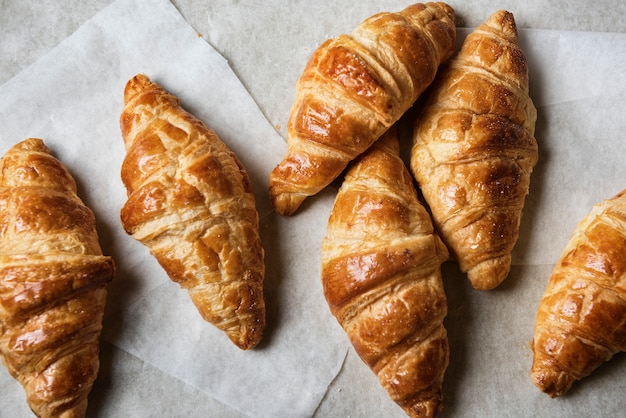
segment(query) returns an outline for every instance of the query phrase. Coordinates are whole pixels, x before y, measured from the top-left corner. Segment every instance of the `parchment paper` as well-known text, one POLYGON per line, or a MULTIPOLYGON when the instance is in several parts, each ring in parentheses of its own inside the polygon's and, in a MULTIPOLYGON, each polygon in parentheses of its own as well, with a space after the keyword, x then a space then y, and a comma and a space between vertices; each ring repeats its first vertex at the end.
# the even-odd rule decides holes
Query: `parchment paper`
MULTIPOLYGON (((241 51, 233 65, 268 121, 233 74, 227 62, 189 27, 167 0, 116 1, 34 65, 0 87, 0 151, 29 136, 41 136, 76 177, 82 198, 97 213, 104 252, 115 256, 119 274, 111 286, 103 338, 122 349, 250 416, 405 416, 388 398, 371 373, 355 356, 344 335, 326 308, 319 283, 319 247, 336 188, 332 187, 307 202, 297 216, 285 219, 270 212, 265 191, 267 174, 286 150, 283 139, 287 114, 293 98, 293 85, 311 51, 326 38, 349 30, 371 11, 383 8, 364 1, 340 19, 323 7, 307 9, 305 25, 275 24, 284 15, 302 12, 301 8, 273 3, 223 13, 206 5, 212 28, 207 37, 219 51, 241 51), (251 174, 262 219, 262 237, 267 256, 268 331, 262 346, 251 352, 239 352, 221 333, 200 320, 184 292, 171 282, 144 248, 121 231, 118 213, 126 197, 118 175, 124 152, 118 125, 124 82, 137 72, 145 72, 181 98, 183 105, 207 123, 238 154, 251 174), (236 19, 247 19, 251 31, 234 35, 228 32, 236 19), (347 352, 348 361, 338 373, 347 352)), ((552 401, 532 386, 528 376, 531 360, 530 344, 536 308, 554 263, 578 221, 590 210, 591 205, 626 188, 625 152, 626 34, 520 30, 521 44, 529 60, 532 97, 538 109, 537 137, 541 155, 533 176, 511 274, 496 292, 474 292, 453 263, 446 263, 443 270, 449 309, 447 325, 452 355, 444 384, 445 416, 620 416, 626 407, 623 394, 626 389, 626 360, 621 354, 560 399, 552 401)), ((0 416, 11 412, 11 404, 22 401, 20 385, 4 384, 10 377, 2 374, 4 392, 0 416)), ((459 29, 459 43, 471 29, 459 29)), ((130 416, 143 416, 138 402, 138 411, 128 411, 130 416)), ((161 386, 157 380, 144 385, 161 386)))
POLYGON ((330 315, 321 293, 317 253, 324 228, 309 231, 307 225, 323 225, 326 221, 330 199, 316 201, 302 217, 280 220, 270 212, 266 185, 269 172, 285 152, 286 144, 264 117, 223 58, 190 27, 167 0, 119 0, 101 12, 41 60, 2 86, 0 90, 0 141, 3 154, 12 144, 30 136, 41 137, 75 177, 80 187, 79 194, 97 215, 104 252, 115 257, 118 275, 110 288, 104 331, 105 339, 147 362, 208 393, 227 405, 251 415, 273 417, 287 412, 292 416, 310 416, 322 398, 330 381, 336 376, 346 354, 347 343, 337 329, 325 327, 330 315), (118 126, 125 81, 141 71, 181 98, 182 104, 214 130, 239 156, 251 177, 262 222, 263 244, 266 250, 268 325, 264 340, 258 349, 244 352, 238 349, 219 331, 201 319, 186 292, 170 281, 145 248, 124 233, 119 221, 119 211, 126 197, 119 175, 124 149, 118 126))

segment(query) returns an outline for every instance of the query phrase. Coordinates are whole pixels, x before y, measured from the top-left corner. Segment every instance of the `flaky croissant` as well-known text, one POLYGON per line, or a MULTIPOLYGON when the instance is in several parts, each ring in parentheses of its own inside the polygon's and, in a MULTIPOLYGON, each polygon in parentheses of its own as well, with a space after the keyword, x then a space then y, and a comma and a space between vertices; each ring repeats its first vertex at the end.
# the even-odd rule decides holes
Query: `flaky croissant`
POLYGON ((124 106, 121 116, 121 129, 127 153, 123 162, 121 176, 129 197, 121 211, 121 220, 126 232, 147 246, 171 279, 187 290, 202 317, 227 334, 231 341, 241 349, 250 349, 260 342, 265 325, 265 305, 263 285, 265 271, 264 254, 259 235, 259 218, 248 174, 233 152, 203 123, 180 106, 177 98, 141 73, 128 81, 124 93, 124 106))
POLYGON ((579 223, 564 249, 561 256, 552 273, 538 308, 534 330, 533 359, 531 379, 538 388, 552 397, 560 396, 568 390, 574 382, 588 375, 600 365, 611 358, 615 353, 626 351, 626 189, 616 196, 594 206, 591 212, 579 223))
POLYGON ((398 13, 379 13, 365 20, 349 35, 345 34, 325 42, 313 53, 296 85, 296 95, 288 123, 288 150, 283 159, 270 174, 269 187, 272 205, 279 214, 289 215, 296 211, 306 197, 316 194, 333 181, 345 168, 349 162, 364 151, 393 124, 400 118, 432 81, 441 62, 447 59, 454 51, 456 35, 453 9, 445 3, 417 3, 398 13))
POLYGON ((419 203, 411 175, 400 158, 398 141, 393 127, 367 151, 353 162, 338 193, 328 221, 327 234, 322 243, 322 271, 321 276, 325 297, 332 313, 345 331, 359 356, 368 364, 390 396, 410 416, 435 416, 442 410, 442 383, 449 356, 447 333, 443 325, 447 310, 446 297, 443 287, 440 266, 448 257, 447 249, 434 231, 431 219, 425 208, 419 203))
POLYGON ((52 156, 41 139, 29 138, 13 146, 0 161, 0 306, 0 352, 10 374, 24 386, 30 408, 38 417, 84 417, 87 407, 87 399, 99 369, 99 342, 107 292, 106 287, 114 275, 114 263, 111 257, 103 256, 98 240, 94 215, 77 196, 75 181, 61 162, 52 156))
POLYGON ((411 169, 430 208, 439 233, 473 286, 478 289, 491 289, 499 285, 509 274, 512 250, 518 238, 522 209, 529 190, 530 176, 538 158, 538 148, 534 134, 536 110, 528 93, 528 64, 518 44, 517 31, 513 15, 506 11, 498 11, 466 38, 459 53, 441 69, 416 119, 411 160, 411 169))

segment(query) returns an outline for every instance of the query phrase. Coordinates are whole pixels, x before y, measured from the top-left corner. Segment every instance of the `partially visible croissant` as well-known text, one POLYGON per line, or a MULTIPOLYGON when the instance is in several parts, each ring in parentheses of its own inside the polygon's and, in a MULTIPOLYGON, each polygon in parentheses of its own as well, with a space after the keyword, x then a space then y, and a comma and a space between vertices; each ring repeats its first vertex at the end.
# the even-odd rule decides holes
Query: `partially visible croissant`
POLYGON ((252 348, 260 342, 265 325, 265 305, 263 285, 265 271, 264 254, 259 235, 259 218, 248 174, 235 155, 209 128, 179 105, 178 99, 141 73, 128 81, 124 93, 124 108, 121 115, 121 128, 127 153, 122 166, 121 176, 128 193, 128 199, 121 211, 121 220, 126 232, 147 246, 171 279, 185 288, 203 318, 225 332, 232 342, 242 349, 252 348))
POLYGON ((551 275, 546 289, 538 307, 534 332, 533 350, 534 354, 531 375, 533 383, 540 389, 552 397, 560 396, 568 390, 574 382, 588 375, 600 365, 617 353, 626 351, 626 189, 615 197, 595 205, 590 214, 580 222, 565 247, 551 275))
POLYGON ((528 94, 528 64, 518 44, 517 31, 513 15, 506 11, 498 11, 466 38, 459 53, 442 68, 416 121, 411 161, 411 169, 430 208, 439 233, 473 286, 478 289, 491 289, 499 285, 509 274, 512 250, 518 238, 522 209, 529 190, 530 176, 538 158, 538 148, 534 134, 536 110, 528 94))
POLYGON ((107 291, 106 286, 113 279, 114 263, 111 257, 103 256, 98 240, 94 215, 76 195, 76 183, 62 163, 51 155, 41 139, 29 138, 13 146, 0 161, 0 306, 0 352, 11 375, 21 383, 25 390, 30 408, 39 417, 81 417, 85 415, 88 396, 99 369, 99 343, 107 291))
POLYGON ((402 407, 408 415, 417 417, 436 416, 442 410, 442 383, 449 356, 447 333, 443 325, 447 310, 446 297, 443 287, 440 266, 448 257, 447 249, 434 231, 431 219, 425 208, 419 202, 410 173, 399 156, 399 145, 393 127, 365 153, 353 162, 338 193, 329 218, 327 233, 322 245, 322 282, 325 296, 331 311, 345 331, 359 356, 368 364, 392 399, 402 407))
POLYGON ((379 13, 365 20, 349 35, 342 35, 324 42, 312 55, 296 85, 296 95, 288 123, 288 153, 270 175, 270 195, 273 207, 280 214, 289 215, 295 212, 306 198, 317 193, 333 181, 346 167, 349 162, 364 151, 402 116, 432 81, 441 62, 451 56, 454 50, 456 36, 454 10, 445 3, 417 3, 398 13, 379 13))

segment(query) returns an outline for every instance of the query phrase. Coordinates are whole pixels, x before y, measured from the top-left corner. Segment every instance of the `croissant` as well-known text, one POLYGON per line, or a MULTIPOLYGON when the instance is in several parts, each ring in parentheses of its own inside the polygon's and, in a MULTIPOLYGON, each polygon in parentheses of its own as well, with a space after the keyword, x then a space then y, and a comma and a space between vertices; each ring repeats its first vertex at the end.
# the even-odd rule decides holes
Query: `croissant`
POLYGON ((445 3, 417 3, 398 13, 379 13, 365 20, 349 35, 345 34, 325 42, 313 53, 296 85, 296 95, 288 123, 288 150, 283 159, 270 174, 269 187, 271 202, 277 212, 284 215, 293 214, 307 197, 316 194, 333 181, 355 157, 364 151, 393 124, 400 118, 432 81, 440 63, 447 59, 454 51, 456 35, 453 9, 445 3))
POLYGON ((370 367, 390 396, 410 417, 436 416, 442 410, 442 383, 449 356, 447 333, 442 323, 447 313, 447 304, 442 282, 440 266, 448 257, 447 249, 434 231, 431 219, 425 208, 419 202, 411 175, 399 156, 399 147, 395 128, 391 128, 367 151, 355 160, 348 170, 338 193, 328 221, 327 232, 322 244, 322 267, 321 278, 325 297, 332 313, 343 328, 359 356, 370 367))
POLYGON ((431 88, 416 119, 410 165, 426 202, 431 209, 434 222, 443 240, 475 289, 491 289, 497 287, 508 275, 511 263, 511 252, 518 238, 524 200, 529 190, 530 176, 538 158, 538 148, 534 134, 536 110, 528 93, 528 64, 519 46, 514 16, 509 12, 502 10, 493 14, 489 19, 466 38, 459 53, 443 67, 431 88))
POLYGON ((26 393, 28 405, 38 417, 84 417, 86 412, 88 396, 99 369, 99 344, 108 284, 114 275, 114 263, 111 257, 103 256, 98 240, 94 215, 77 196, 75 181, 61 162, 52 156, 41 139, 29 138, 13 146, 0 161, 0 306, 0 352, 11 375, 22 384, 26 393))
POLYGON ((126 152, 120 175, 128 193, 128 199, 120 211, 121 221, 125 231, 147 247, 172 280, 188 291, 190 297, 203 319, 221 329, 235 345, 244 350, 252 348, 260 342, 265 325, 265 305, 263 285, 265 271, 264 253, 259 234, 259 218, 248 174, 234 153, 203 123, 180 106, 178 99, 140 73, 128 81, 124 93, 124 106, 120 121, 126 152))
POLYGON ((574 382, 586 376, 616 353, 626 351, 626 256, 626 189, 616 196, 594 206, 591 212, 578 225, 563 251, 561 256, 552 273, 538 308, 534 330, 533 357, 531 377, 534 384, 551 397, 557 397, 568 391, 574 382))

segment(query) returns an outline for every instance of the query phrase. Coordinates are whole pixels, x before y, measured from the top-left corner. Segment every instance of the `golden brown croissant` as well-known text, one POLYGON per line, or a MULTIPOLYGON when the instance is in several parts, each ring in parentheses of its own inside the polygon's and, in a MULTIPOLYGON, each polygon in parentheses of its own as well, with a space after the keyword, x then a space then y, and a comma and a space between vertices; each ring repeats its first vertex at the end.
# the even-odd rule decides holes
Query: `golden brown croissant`
POLYGON ((210 129, 180 106, 177 98, 143 75, 138 75, 128 81, 124 93, 124 107, 121 116, 121 128, 127 153, 122 166, 121 176, 128 193, 128 199, 121 211, 121 220, 126 232, 147 246, 171 279, 187 290, 202 317, 226 333, 233 343, 242 349, 252 348, 260 342, 265 324, 265 305, 263 287, 265 269, 264 254, 259 235, 259 218, 248 174, 233 152, 210 129))
POLYGON ((467 37, 458 55, 448 62, 438 75, 416 120, 411 161, 411 169, 432 212, 433 219, 442 238, 476 289, 490 289, 499 285, 509 273, 511 261, 511 252, 518 238, 522 210, 529 188, 530 176, 538 157, 538 149, 534 134, 536 110, 528 94, 528 64, 518 44, 517 31, 513 15, 506 11, 498 11, 467 37))
POLYGON ((409 416, 435 416, 442 409, 442 381, 448 362, 448 338, 442 322, 447 313, 446 298, 441 277, 440 265, 448 258, 447 248, 434 232, 431 219, 425 208, 419 203, 411 175, 399 156, 399 146, 394 127, 379 139, 372 147, 353 162, 337 195, 328 223, 327 234, 322 245, 322 282, 325 296, 331 311, 345 331, 359 356, 369 365, 391 397, 409 416))
POLYGON ((296 211, 306 197, 316 194, 333 181, 345 168, 349 162, 364 151, 393 124, 400 118, 432 81, 440 63, 447 59, 454 51, 456 37, 454 11, 445 3, 417 3, 398 13, 379 13, 365 20, 350 34, 326 41, 312 55, 296 85, 296 96, 288 123, 288 152, 270 175, 270 195, 273 206, 278 213, 288 215, 296 211))
POLYGON ((580 222, 567 244, 551 275, 546 289, 539 305, 535 323, 533 349, 534 354, 531 377, 534 384, 553 398, 566 392, 574 382, 586 376, 616 353, 626 351, 626 189, 613 198, 596 205, 588 216, 580 222))
POLYGON ((0 306, 0 352, 11 375, 20 382, 25 389, 29 406, 36 415, 42 417, 81 417, 85 415, 88 395, 99 370, 99 342, 108 284, 113 279, 114 263, 111 257, 103 256, 98 240, 94 215, 77 196, 75 182, 62 163, 51 155, 41 139, 29 138, 12 147, 0 161, 0 306))

